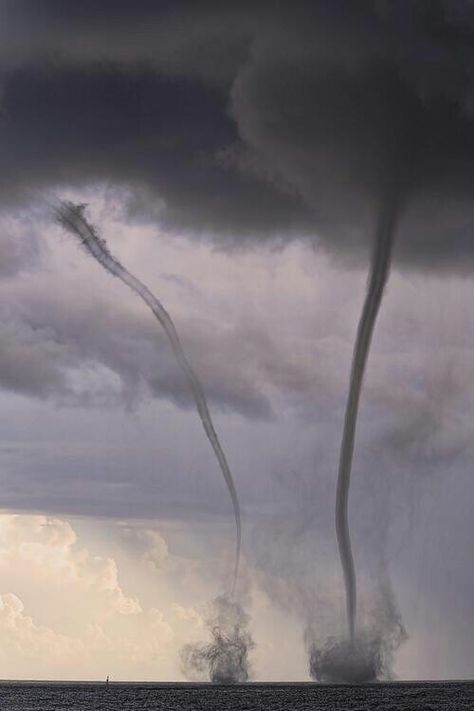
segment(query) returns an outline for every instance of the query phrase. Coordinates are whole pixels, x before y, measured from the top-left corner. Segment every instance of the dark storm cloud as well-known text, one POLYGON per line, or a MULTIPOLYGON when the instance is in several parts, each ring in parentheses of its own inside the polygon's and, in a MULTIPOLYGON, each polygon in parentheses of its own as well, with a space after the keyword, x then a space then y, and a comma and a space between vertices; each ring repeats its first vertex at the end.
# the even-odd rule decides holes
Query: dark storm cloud
POLYGON ((6 0, 0 9, 2 19, 0 56, 3 66, 15 66, 32 58, 53 56, 58 58, 82 61, 146 61, 167 75, 187 75, 207 80, 212 84, 224 86, 231 82, 239 65, 245 58, 250 40, 261 12, 242 12, 242 4, 220 3, 168 2, 141 1, 134 3, 105 0, 99 4, 93 0, 81 3, 59 3, 48 0, 40 6, 34 1, 17 2, 6 0))
POLYGON ((226 3, 225 10, 214 4, 164 3, 41 3, 8 3, 4 5, 2 149, 4 195, 23 187, 34 188, 103 181, 132 186, 135 198, 130 211, 141 214, 144 209, 167 226, 222 237, 315 234, 337 255, 364 250, 371 238, 376 211, 388 191, 397 190, 401 207, 397 255, 419 265, 462 266, 471 250, 473 224, 474 106, 474 10, 472 4, 456 1, 338 3, 226 3))
POLYGON ((469 252, 474 217, 472 195, 474 144, 474 116, 472 108, 474 81, 472 42, 468 29, 474 10, 466 8, 465 16, 445 12, 442 3, 425 2, 413 9, 409 3, 350 4, 338 3, 317 6, 314 13, 301 13, 294 23, 274 29, 256 48, 251 62, 240 73, 233 88, 233 110, 244 142, 255 152, 266 169, 272 169, 275 179, 294 186, 314 212, 316 227, 329 248, 350 250, 372 236, 376 216, 390 195, 396 197, 401 215, 399 227, 402 256, 426 262, 456 258, 463 252, 469 252))
POLYGON ((3 100, 4 118, 2 129, 3 193, 19 187, 45 188, 49 185, 86 184, 95 181, 110 181, 132 184, 138 190, 135 203, 141 203, 142 189, 148 194, 147 207, 164 225, 197 232, 216 231, 249 233, 255 231, 285 232, 303 221, 293 200, 280 195, 254 178, 232 168, 222 153, 236 140, 235 127, 225 111, 225 99, 216 89, 197 84, 187 79, 164 78, 148 70, 137 68, 120 69, 115 66, 59 67, 51 65, 47 67, 24 67, 11 73, 5 81, 3 100))

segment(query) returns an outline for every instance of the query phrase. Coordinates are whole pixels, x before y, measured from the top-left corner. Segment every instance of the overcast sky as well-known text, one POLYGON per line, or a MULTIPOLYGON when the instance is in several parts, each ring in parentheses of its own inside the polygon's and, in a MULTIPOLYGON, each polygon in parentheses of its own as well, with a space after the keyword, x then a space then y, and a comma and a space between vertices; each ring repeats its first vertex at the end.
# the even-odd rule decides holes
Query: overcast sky
POLYGON ((336 474, 354 337, 364 297, 374 226, 393 190, 399 206, 393 268, 380 313, 366 373, 357 436, 349 512, 363 614, 389 584, 408 637, 393 663, 396 675, 409 678, 460 678, 474 675, 473 606, 474 304, 473 259, 474 195, 474 15, 470 2, 351 2, 271 3, 39 2, 0 0, 0 419, 0 677, 5 678, 183 679, 178 655, 184 643, 205 638, 205 606, 228 582, 232 569, 234 531, 231 501, 164 333, 146 308, 120 281, 111 277, 55 222, 46 202, 56 198, 87 204, 87 217, 123 264, 153 291, 173 317, 187 354, 201 380, 236 483, 243 514, 242 590, 251 616, 253 679, 309 679, 303 635, 306 626, 339 630, 344 620, 343 588, 334 529, 336 474))

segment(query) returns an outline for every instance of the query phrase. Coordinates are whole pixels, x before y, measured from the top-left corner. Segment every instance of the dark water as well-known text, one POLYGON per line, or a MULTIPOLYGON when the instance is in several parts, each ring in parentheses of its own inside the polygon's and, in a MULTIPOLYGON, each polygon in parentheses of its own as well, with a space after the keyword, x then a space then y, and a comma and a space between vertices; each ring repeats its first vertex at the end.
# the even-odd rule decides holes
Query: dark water
POLYGON ((21 683, 0 683, 0 711, 73 711, 87 709, 95 709, 124 711, 140 709, 171 711, 223 711, 227 709, 234 711, 258 711, 262 710, 287 711, 294 709, 317 711, 468 711, 474 711, 474 683, 411 683, 379 684, 368 686, 321 686, 310 684, 253 684, 238 686, 147 684, 111 684, 107 690, 103 684, 21 683))

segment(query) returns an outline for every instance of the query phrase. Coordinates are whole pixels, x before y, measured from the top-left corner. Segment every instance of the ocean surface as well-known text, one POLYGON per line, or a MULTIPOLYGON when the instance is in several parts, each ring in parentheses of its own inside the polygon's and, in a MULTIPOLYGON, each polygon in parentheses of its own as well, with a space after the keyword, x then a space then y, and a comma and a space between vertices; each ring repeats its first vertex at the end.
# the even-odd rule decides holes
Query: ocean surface
POLYGON ((294 709, 317 711, 463 711, 474 711, 474 682, 464 682, 432 683, 416 682, 351 686, 304 684, 253 684, 234 686, 215 686, 208 684, 139 684, 111 683, 107 690, 103 684, 91 683, 3 682, 0 686, 0 711, 70 711, 93 709, 125 711, 137 709, 172 711, 223 711, 227 709, 234 711, 258 711, 266 709, 274 711, 289 711, 294 709))

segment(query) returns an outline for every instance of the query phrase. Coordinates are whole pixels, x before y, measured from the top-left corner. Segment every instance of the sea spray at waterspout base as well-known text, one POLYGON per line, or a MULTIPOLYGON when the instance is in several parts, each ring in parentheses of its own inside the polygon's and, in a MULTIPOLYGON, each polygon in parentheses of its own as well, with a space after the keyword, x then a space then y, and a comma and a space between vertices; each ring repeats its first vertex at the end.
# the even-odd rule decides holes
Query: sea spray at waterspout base
POLYGON ((243 683, 249 681, 250 671, 249 653, 255 645, 248 630, 250 618, 243 608, 242 604, 227 596, 222 595, 215 598, 207 617, 206 624, 212 640, 207 643, 186 645, 181 652, 181 659, 183 674, 189 679, 202 680, 207 677, 211 682, 218 684, 230 684, 243 683))
POLYGON ((378 577, 375 590, 372 588, 370 608, 367 608, 367 596, 362 607, 362 618, 354 638, 350 639, 344 634, 323 634, 312 621, 306 628, 304 638, 308 656, 309 673, 314 680, 324 683, 339 683, 358 684, 393 679, 395 654, 407 637, 389 580, 388 573, 385 569, 378 577))
POLYGON ((171 345, 175 358, 185 377, 194 400, 204 430, 213 450, 225 481, 232 501, 236 528, 236 543, 235 562, 231 594, 234 594, 239 568, 241 541, 241 522, 239 501, 231 472, 212 420, 203 389, 197 376, 188 362, 172 319, 161 303, 146 286, 129 272, 123 266, 110 252, 105 240, 99 236, 93 226, 89 224, 84 215, 85 205, 76 205, 70 202, 60 201, 53 208, 58 222, 68 231, 78 238, 84 247, 108 272, 117 277, 142 299, 150 309, 162 327, 171 345))

